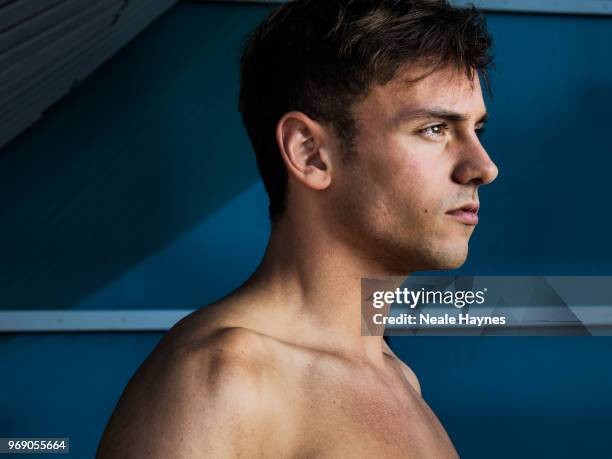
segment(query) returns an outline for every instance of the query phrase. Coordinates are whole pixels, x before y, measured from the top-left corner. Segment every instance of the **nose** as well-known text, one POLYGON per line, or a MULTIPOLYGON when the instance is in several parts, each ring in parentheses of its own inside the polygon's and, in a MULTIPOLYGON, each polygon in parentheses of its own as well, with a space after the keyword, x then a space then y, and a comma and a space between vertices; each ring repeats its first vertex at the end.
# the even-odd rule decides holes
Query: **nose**
POLYGON ((469 184, 480 185, 485 185, 494 181, 498 175, 498 169, 495 163, 491 159, 478 138, 476 136, 468 140, 466 145, 463 145, 459 153, 459 159, 453 171, 453 180, 458 183, 465 185, 469 184))

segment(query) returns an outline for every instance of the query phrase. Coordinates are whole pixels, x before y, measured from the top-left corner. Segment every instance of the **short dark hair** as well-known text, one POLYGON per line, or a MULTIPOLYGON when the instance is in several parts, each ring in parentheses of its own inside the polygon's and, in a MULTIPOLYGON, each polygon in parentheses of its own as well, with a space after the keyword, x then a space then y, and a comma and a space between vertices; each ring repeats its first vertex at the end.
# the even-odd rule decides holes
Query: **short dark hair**
POLYGON ((488 90, 487 70, 492 61, 490 36, 482 13, 473 7, 456 9, 445 0, 294 0, 275 8, 249 36, 241 56, 239 110, 256 155, 258 168, 270 200, 270 217, 273 222, 283 213, 286 204, 287 174, 275 137, 276 124, 284 114, 293 110, 300 111, 314 119, 333 127, 342 142, 343 150, 352 151, 356 128, 350 109, 360 98, 364 98, 372 84, 384 84, 392 80, 400 67, 408 63, 424 64, 432 71, 450 65, 465 70, 471 80, 476 70, 482 76, 488 90))

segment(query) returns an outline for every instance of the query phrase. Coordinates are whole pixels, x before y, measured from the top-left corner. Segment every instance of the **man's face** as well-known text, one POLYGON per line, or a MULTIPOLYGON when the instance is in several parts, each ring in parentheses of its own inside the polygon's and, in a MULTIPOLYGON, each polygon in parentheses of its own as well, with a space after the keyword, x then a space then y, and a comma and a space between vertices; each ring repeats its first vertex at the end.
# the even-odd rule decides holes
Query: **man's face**
POLYGON ((386 269, 397 275, 419 270, 453 269, 462 265, 467 256, 469 238, 474 230, 475 212, 455 210, 479 203, 478 186, 494 181, 498 170, 480 143, 477 132, 483 125, 486 112, 478 75, 471 82, 463 71, 447 68, 435 72, 415 83, 409 83, 419 72, 402 71, 387 85, 372 87, 366 98, 352 107, 358 133, 355 139, 354 157, 337 169, 331 192, 335 213, 335 228, 364 258, 383 263, 386 269))

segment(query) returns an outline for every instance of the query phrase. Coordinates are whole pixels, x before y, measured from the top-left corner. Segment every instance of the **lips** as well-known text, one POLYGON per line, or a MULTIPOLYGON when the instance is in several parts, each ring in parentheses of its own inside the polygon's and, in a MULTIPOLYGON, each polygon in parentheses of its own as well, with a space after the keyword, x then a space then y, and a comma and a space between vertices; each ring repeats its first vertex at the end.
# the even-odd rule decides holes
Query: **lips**
POLYGON ((459 221, 467 225, 476 225, 478 222, 478 217, 479 203, 475 202, 470 202, 456 209, 447 212, 447 214, 459 221))

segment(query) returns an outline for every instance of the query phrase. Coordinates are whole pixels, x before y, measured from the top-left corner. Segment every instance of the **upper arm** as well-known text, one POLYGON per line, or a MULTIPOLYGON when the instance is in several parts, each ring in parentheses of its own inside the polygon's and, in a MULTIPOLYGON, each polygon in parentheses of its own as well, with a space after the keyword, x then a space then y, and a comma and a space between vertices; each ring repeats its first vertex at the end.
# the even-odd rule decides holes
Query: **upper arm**
POLYGON ((155 459, 160 458, 233 457, 243 454, 250 456, 259 452, 275 427, 275 404, 265 375, 252 359, 254 343, 248 342, 251 338, 231 333, 208 342, 175 350, 146 363, 129 383, 110 420, 99 447, 98 458, 140 458, 155 459))

